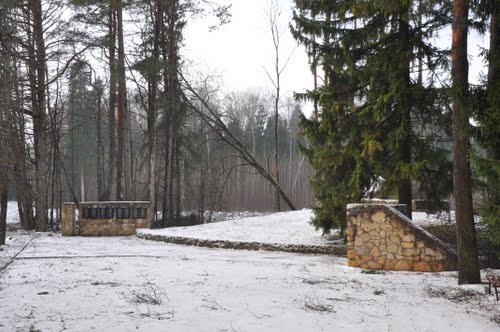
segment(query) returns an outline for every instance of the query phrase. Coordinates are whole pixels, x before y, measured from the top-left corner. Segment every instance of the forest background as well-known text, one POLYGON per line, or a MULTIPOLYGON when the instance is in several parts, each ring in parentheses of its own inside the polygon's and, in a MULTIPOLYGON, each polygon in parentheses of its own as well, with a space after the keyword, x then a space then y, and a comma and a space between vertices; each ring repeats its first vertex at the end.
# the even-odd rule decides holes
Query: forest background
MULTIPOLYGON (((408 205, 415 196, 437 204, 453 193, 460 259, 468 268, 460 270, 459 281, 472 282, 478 277, 473 210, 479 211, 493 239, 500 239, 499 204, 499 63, 499 1, 381 1, 353 2, 293 1, 292 18, 283 22, 282 5, 274 0, 262 11, 272 50, 269 61, 256 70, 264 73, 270 87, 229 92, 220 76, 194 65, 184 55, 186 27, 195 19, 206 21, 208 31, 230 24, 231 4, 206 0, 108 1, 86 0, 4 0, 0 8, 1 53, 1 166, 0 187, 3 217, 9 194, 17 198, 22 227, 42 231, 56 227, 61 201, 122 200, 150 200, 159 213, 155 226, 171 226, 187 217, 204 222, 209 210, 279 210, 314 206, 314 225, 326 232, 345 229, 345 205, 370 196, 393 197, 408 205), (286 72, 295 51, 281 47, 288 30, 306 53, 313 86, 292 96, 284 90, 286 72), (489 31, 489 46, 480 52, 488 72, 471 85, 468 58, 469 31, 481 36, 489 31), (312 112, 302 112, 306 101, 312 112)), ((239 43, 227 41, 228 49, 238 48, 239 43)), ((5 217, 1 218, 2 229, 5 235, 5 217)))

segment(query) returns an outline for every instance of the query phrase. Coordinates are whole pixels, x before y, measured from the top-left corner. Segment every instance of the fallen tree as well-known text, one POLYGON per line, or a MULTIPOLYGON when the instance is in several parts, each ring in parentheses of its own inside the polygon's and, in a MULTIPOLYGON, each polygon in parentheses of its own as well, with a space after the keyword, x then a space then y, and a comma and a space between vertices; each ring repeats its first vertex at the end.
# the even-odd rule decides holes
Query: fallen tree
POLYGON ((218 136, 222 140, 234 149, 242 159, 252 167, 272 185, 278 194, 288 206, 292 210, 296 210, 295 206, 278 182, 274 178, 257 160, 253 154, 247 147, 226 125, 222 119, 221 115, 205 96, 205 99, 186 79, 179 70, 179 74, 181 89, 181 94, 187 106, 195 112, 218 136), (195 104, 196 102, 200 103, 203 109, 195 104))

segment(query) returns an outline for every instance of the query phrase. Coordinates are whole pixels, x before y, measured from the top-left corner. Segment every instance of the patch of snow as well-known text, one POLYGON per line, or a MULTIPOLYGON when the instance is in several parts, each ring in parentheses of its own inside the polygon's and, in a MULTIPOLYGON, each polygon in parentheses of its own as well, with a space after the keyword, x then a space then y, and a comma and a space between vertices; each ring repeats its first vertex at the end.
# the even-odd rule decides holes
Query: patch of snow
MULTIPOLYGON (((440 224, 455 223, 455 210, 448 211, 444 211, 440 213, 431 214, 424 212, 412 212, 412 220, 417 224, 425 225, 426 224, 440 224)), ((474 215, 474 220, 477 226, 481 223, 481 217, 478 215, 474 215)))
MULTIPOLYGON (((231 212, 220 211, 216 212, 212 212, 212 218, 211 222, 217 222, 229 220, 246 218, 259 216, 266 215, 266 213, 259 212, 243 211, 235 211, 231 212)), ((205 216, 207 220, 211 213, 207 212, 206 211, 205 216)))
MULTIPOLYGON (((500 308, 494 296, 488 296, 480 286, 466 287, 457 285, 457 276, 454 272, 432 273, 390 272, 368 273, 364 270, 347 267, 347 259, 325 255, 304 255, 289 253, 261 252, 198 248, 141 240, 135 237, 103 237, 99 238, 63 237, 49 233, 38 233, 12 264, 0 276, 0 331, 61 331, 340 331, 498 331, 500 326, 491 319, 500 315, 500 308)), ((293 219, 287 214, 268 215, 269 222, 261 221, 261 227, 254 226, 253 231, 273 234, 281 225, 279 219, 293 219)), ((8 234, 22 243, 27 240, 26 235, 8 234)), ((200 228, 191 227, 193 234, 200 228)))
MULTIPOLYGON (((18 205, 17 201, 10 201, 8 202, 7 211, 7 224, 19 224, 20 222, 19 214, 18 205)), ((55 211, 54 212, 55 217, 59 211, 59 209, 55 209, 53 210, 49 208, 48 211, 48 215, 50 216, 51 211, 55 211)), ((78 215, 78 210, 76 210, 76 214, 78 215)))
POLYGON ((313 214, 311 210, 305 209, 298 211, 284 212, 261 216, 244 218, 200 225, 184 227, 176 227, 161 229, 141 229, 137 231, 146 234, 195 238, 209 240, 220 240, 242 242, 277 243, 282 244, 305 244, 314 245, 329 244, 333 242, 323 237, 321 231, 316 231, 314 227, 310 224, 313 214))
POLYGON ((18 208, 18 205, 17 201, 9 201, 7 207, 7 223, 9 224, 13 224, 20 223, 18 208))
POLYGON ((431 214, 424 212, 414 212, 416 211, 412 212, 412 221, 417 224, 438 224, 449 223, 453 221, 454 221, 454 211, 449 212, 451 213, 445 212, 435 214, 431 214))

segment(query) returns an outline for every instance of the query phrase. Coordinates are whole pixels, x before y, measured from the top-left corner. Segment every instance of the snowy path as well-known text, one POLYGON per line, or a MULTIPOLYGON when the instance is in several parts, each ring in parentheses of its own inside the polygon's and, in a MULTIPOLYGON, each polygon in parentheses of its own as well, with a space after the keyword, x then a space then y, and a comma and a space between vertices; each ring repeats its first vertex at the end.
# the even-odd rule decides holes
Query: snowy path
MULTIPOLYGON (((210 249, 181 246, 152 242, 130 237, 100 238, 64 238, 58 235, 38 234, 35 238, 9 267, 0 274, 0 331, 62 331, 245 331, 499 331, 500 308, 493 296, 486 296, 482 286, 457 287, 455 273, 420 273, 388 272, 381 274, 366 274, 361 270, 346 267, 346 259, 331 256, 210 249), (492 320, 496 315, 497 323, 492 320)), ((0 253, 3 257, 15 240, 15 233, 6 249, 0 253)))

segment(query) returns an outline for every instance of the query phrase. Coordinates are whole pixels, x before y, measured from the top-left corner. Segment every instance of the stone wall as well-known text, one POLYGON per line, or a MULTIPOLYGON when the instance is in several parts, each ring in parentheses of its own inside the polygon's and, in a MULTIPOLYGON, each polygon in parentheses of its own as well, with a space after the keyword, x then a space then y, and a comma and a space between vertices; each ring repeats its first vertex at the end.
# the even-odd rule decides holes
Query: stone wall
MULTIPOLYGON (((152 213, 151 204, 148 202, 140 202, 132 201, 130 202, 115 201, 111 202, 81 202, 79 205, 79 216, 70 231, 70 221, 75 219, 70 217, 70 205, 64 204, 63 215, 62 236, 78 235, 83 236, 126 236, 135 234, 137 228, 151 228, 152 213)), ((74 212, 74 204, 73 206, 73 214, 74 212)))
POLYGON ((447 245, 415 224, 394 206, 377 204, 350 204, 347 209, 347 253, 349 266, 370 269, 379 269, 390 270, 436 272, 448 270, 457 270, 457 257, 455 252, 447 245))
POLYGON ((76 235, 77 231, 75 225, 76 220, 75 219, 75 204, 72 202, 64 202, 62 208, 61 234, 64 236, 72 236, 76 235))
POLYGON ((233 241, 217 240, 191 238, 176 236, 150 234, 138 232, 137 237, 148 240, 170 243, 202 247, 213 248, 233 249, 240 250, 271 251, 289 252, 311 254, 325 254, 345 257, 346 252, 345 245, 319 245, 297 244, 264 243, 254 242, 233 241))

